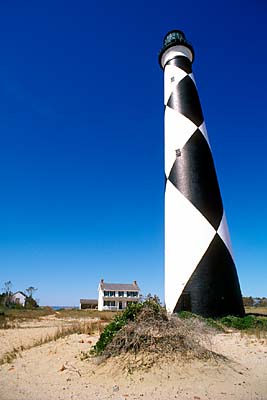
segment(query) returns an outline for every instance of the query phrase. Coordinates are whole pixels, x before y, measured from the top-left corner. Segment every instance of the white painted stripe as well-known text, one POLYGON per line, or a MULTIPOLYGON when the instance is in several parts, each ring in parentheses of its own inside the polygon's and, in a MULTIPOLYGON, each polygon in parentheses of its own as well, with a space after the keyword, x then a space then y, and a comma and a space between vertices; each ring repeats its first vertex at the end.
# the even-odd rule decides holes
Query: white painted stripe
POLYGON ((193 61, 193 57, 192 53, 190 49, 182 45, 177 45, 171 47, 165 51, 161 58, 161 64, 163 68, 167 62, 175 57, 180 56, 184 56, 188 58, 191 62, 193 61))
POLYGON ((189 76, 191 78, 195 85, 196 87, 196 83, 193 73, 190 73, 189 76))
POLYGON ((164 71, 164 104, 166 105, 168 101, 171 94, 178 84, 187 74, 185 71, 180 68, 173 65, 167 65, 164 71))
POLYGON ((204 121, 200 127, 199 128, 199 129, 205 138, 210 148, 210 145, 207 131, 205 121, 204 121))
POLYGON ((165 172, 167 177, 168 177, 173 164, 176 158, 176 150, 179 149, 181 150, 192 135, 196 131, 197 127, 191 120, 171 108, 167 106, 165 109, 165 172))
POLYGON ((224 211, 223 216, 220 225, 217 232, 218 234, 224 242, 230 253, 233 259, 233 253, 232 248, 228 226, 225 213, 224 211))
POLYGON ((185 286, 210 244, 216 233, 214 229, 202 214, 194 207, 192 203, 185 198, 174 186, 170 181, 167 180, 165 196, 165 299, 167 311, 172 312, 185 286))

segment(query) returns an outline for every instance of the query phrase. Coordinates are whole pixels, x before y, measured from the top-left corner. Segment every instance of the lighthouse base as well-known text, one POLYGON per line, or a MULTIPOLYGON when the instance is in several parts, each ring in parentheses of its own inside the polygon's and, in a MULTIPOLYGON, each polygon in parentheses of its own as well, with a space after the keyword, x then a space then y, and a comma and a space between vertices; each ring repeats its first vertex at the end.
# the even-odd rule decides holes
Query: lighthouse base
POLYGON ((174 309, 174 313, 182 311, 188 311, 206 317, 220 317, 228 315, 243 316, 245 313, 238 278, 235 266, 231 256, 226 246, 218 234, 216 234, 211 244, 187 283, 174 309))

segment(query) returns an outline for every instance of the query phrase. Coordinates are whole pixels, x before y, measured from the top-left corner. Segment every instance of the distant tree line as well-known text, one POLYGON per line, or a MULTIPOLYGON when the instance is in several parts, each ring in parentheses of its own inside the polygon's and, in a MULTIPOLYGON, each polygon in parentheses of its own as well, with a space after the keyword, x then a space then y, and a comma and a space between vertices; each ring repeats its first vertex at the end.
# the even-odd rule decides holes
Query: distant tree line
MULTIPOLYGON (((17 303, 13 300, 13 296, 14 294, 12 291, 12 286, 13 286, 11 281, 8 281, 4 283, 4 287, 2 289, 2 293, 0 293, 0 306, 10 308, 19 308, 23 307, 22 305, 17 303)), ((30 286, 24 290, 28 294, 26 294, 22 291, 21 291, 25 296, 25 301, 24 308, 36 308, 40 306, 38 306, 38 302, 37 300, 33 298, 33 293, 37 291, 38 289, 32 286, 30 286)))
POLYGON ((251 296, 247 297, 243 297, 243 303, 245 307, 267 307, 267 298, 265 297, 254 297, 251 296))

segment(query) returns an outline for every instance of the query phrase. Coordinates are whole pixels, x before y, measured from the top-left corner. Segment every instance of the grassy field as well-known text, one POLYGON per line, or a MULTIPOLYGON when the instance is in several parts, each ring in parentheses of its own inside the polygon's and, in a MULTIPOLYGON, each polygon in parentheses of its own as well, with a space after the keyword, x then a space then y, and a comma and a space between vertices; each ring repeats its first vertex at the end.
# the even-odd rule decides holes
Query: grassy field
POLYGON ((32 320, 39 319, 46 316, 53 316, 59 319, 69 318, 78 319, 97 318, 103 321, 107 322, 111 320, 116 314, 116 312, 108 311, 89 310, 69 309, 62 309, 56 311, 49 307, 40 307, 36 309, 22 309, 24 308, 16 309, 0 308, 0 328, 7 328, 12 326, 12 322, 19 321, 32 320))
MULTIPOLYGON (((11 331, 16 333, 15 330, 22 327, 25 333, 27 329, 38 334, 34 341, 23 345, 16 346, 2 356, 0 363, 11 362, 23 350, 44 344, 75 333, 82 334, 100 334, 107 329, 109 337, 112 323, 118 329, 118 318, 123 318, 124 313, 107 311, 70 309, 66 309, 54 310, 49 307, 40 307, 34 310, 19 308, 21 309, 12 308, 14 309, 0 308, 0 328, 3 333, 8 329, 10 334, 11 331), (109 323, 117 314, 118 316, 115 322, 109 323), (37 331, 39 328, 43 329, 40 335, 37 331), (47 319, 44 317, 52 317, 47 319)), ((206 324, 209 326, 223 331, 232 328, 248 334, 253 334, 260 338, 266 337, 267 331, 267 308, 259 307, 248 307, 246 310, 247 316, 244 318, 232 317, 230 316, 214 320, 210 318, 206 319, 196 316, 190 313, 186 316, 179 315, 182 318, 193 318, 196 322, 206 324)))
POLYGON ((245 307, 245 310, 246 314, 251 314, 249 313, 255 314, 266 315, 267 317, 267 307, 245 307))
POLYGON ((105 327, 116 314, 115 312, 91 310, 68 309, 54 310, 49 307, 41 307, 31 310, 30 309, 16 308, 11 309, 5 308, 0 308, 0 327, 1 341, 6 340, 8 329, 8 347, 6 351, 2 351, 0 358, 0 365, 7 362, 11 362, 24 350, 30 349, 61 338, 74 334, 98 335, 102 333, 105 327), (13 343, 10 348, 9 342, 13 343))
MULTIPOLYGON (((42 317, 49 316, 53 316, 60 319, 63 318, 84 319, 91 318, 97 318, 103 321, 108 322, 112 320, 114 316, 119 313, 112 311, 84 310, 74 309, 61 309, 56 311, 49 307, 40 307, 36 309, 15 309, 1 308, 0 306, 0 328, 6 327, 6 323, 18 320, 21 321, 38 319, 42 317)), ((246 314, 265 315, 267 316, 267 307, 245 307, 246 314)))
POLYGON ((86 309, 88 310, 70 309, 62 309, 55 312, 55 316, 59 318, 65 318, 63 317, 70 318, 98 318, 102 320, 103 321, 110 321, 117 313, 118 312, 110 311, 102 311, 94 310, 86 309))

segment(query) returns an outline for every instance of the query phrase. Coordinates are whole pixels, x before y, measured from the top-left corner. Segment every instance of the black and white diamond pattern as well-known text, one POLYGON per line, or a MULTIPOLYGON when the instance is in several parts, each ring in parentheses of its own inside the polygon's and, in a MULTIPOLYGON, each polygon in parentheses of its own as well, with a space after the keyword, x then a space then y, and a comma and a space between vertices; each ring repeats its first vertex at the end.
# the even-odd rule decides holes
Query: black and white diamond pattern
MULTIPOLYGON (((177 56, 166 63, 164 71, 165 136, 165 170, 166 178, 165 201, 165 299, 167 310, 171 312, 182 309, 180 297, 184 292, 191 292, 191 303, 202 303, 200 298, 212 280, 212 276, 206 277, 208 270, 212 270, 211 275, 220 270, 221 286, 213 289, 210 293, 215 292, 209 297, 213 302, 217 292, 221 297, 217 307, 229 307, 233 295, 227 296, 223 279, 230 287, 234 286, 235 305, 242 315, 241 297, 238 279, 232 257, 232 252, 229 234, 207 133, 198 94, 192 72, 190 59, 183 56, 177 56), (207 271, 203 282, 200 271, 200 267, 207 271), (220 251, 216 259, 216 245, 220 251), (221 260, 227 263, 226 267, 222 265, 221 260), (218 265, 216 270, 214 263, 218 265), (201 279, 195 277, 201 275, 201 279), (222 257, 223 252, 227 253, 222 257)), ((208 315, 212 312, 208 301, 202 302, 203 306, 196 305, 195 311, 204 314, 208 315)), ((225 310, 219 310, 220 314, 225 310)))

